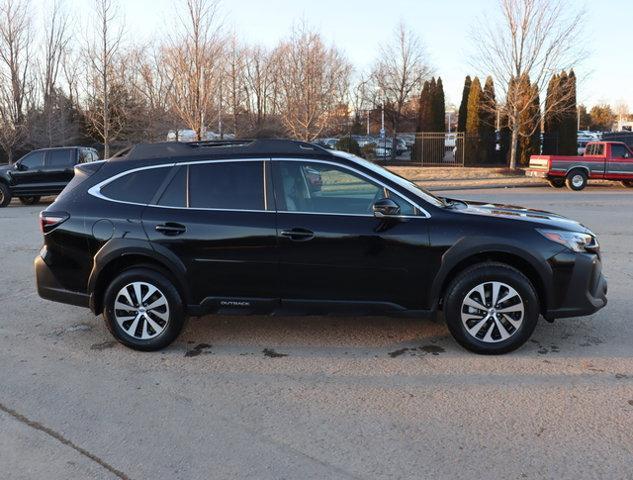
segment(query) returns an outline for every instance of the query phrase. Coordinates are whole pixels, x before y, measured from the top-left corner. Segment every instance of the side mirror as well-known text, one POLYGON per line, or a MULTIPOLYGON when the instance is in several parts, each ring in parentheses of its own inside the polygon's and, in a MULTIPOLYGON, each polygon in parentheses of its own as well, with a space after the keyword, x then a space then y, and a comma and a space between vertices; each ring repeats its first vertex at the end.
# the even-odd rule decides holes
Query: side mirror
POLYGON ((379 218, 388 217, 392 217, 400 215, 400 207, 392 200, 388 198, 384 198, 375 202, 372 207, 373 212, 375 217, 379 218))
POLYGON ((18 171, 22 171, 26 169, 25 168, 21 163, 15 163, 14 165, 14 169, 18 171))

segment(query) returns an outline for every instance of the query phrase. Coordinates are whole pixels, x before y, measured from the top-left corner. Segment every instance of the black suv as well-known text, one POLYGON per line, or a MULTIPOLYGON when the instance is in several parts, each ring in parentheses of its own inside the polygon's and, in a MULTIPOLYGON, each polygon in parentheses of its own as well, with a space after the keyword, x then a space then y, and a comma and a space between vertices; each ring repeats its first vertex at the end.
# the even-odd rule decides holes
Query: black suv
POLYGON ((140 145, 118 158, 77 166, 74 180, 40 216, 45 244, 35 262, 39 295, 47 299, 88 307, 96 314, 103 313, 109 330, 123 345, 142 350, 157 350, 169 344, 178 336, 186 317, 210 313, 277 314, 328 314, 335 313, 424 316, 442 310, 450 331, 462 346, 479 353, 504 353, 519 347, 531 336, 540 314, 548 320, 591 314, 606 305, 606 282, 601 273, 601 257, 595 236, 579 223, 548 212, 440 198, 383 168, 355 156, 304 143, 284 140, 260 140, 231 143, 177 143, 140 145))
POLYGON ((84 147, 61 147, 35 150, 27 154, 12 165, 0 166, 0 208, 8 205, 13 197, 19 197, 23 204, 31 205, 37 203, 42 196, 59 194, 73 178, 75 165, 99 160, 96 149, 84 147))

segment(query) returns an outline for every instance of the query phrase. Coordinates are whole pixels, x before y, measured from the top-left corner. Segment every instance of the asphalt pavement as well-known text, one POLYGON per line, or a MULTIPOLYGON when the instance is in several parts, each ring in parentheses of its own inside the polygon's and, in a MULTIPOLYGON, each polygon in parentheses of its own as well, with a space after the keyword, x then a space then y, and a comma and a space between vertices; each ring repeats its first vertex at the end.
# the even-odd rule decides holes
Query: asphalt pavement
POLYGON ((591 317, 539 323, 532 340, 515 353, 497 357, 476 356, 455 344, 443 323, 412 319, 313 317, 206 317, 190 320, 182 336, 164 352, 140 354, 114 342, 100 319, 83 309, 40 300, 35 290, 32 262, 42 244, 36 215, 43 206, 25 207, 15 202, 0 212, 0 478, 15 479, 415 479, 628 479, 633 478, 633 253, 633 191, 620 188, 590 188, 582 192, 538 188, 450 192, 451 197, 517 204, 557 212, 580 220, 598 234, 604 255, 604 268, 609 280, 609 305, 591 317))

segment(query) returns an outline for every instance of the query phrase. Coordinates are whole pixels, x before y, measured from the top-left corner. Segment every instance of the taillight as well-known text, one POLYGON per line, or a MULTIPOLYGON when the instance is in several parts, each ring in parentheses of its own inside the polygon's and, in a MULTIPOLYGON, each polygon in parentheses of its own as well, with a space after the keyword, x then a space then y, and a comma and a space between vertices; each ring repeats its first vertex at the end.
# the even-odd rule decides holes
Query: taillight
POLYGON ((43 233, 47 233, 56 227, 60 225, 69 218, 69 214, 65 212, 54 212, 42 211, 39 215, 40 225, 40 229, 43 233))

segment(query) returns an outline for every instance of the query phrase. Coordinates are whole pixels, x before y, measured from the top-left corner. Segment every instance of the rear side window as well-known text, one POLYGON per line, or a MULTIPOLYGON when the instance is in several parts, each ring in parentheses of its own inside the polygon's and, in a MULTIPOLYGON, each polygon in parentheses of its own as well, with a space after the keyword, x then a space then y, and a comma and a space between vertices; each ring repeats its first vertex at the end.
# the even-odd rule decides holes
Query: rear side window
POLYGON ((220 162, 189 165, 189 208, 200 208, 250 210, 265 210, 263 170, 263 161, 237 161, 235 162, 220 162))
POLYGON ((158 206, 181 207, 186 207, 186 194, 187 172, 187 166, 179 166, 175 175, 161 196, 158 202, 158 206))
POLYGON ((47 165, 54 168, 65 167, 69 167, 73 166, 73 159, 71 150, 50 150, 48 153, 47 165))
POLYGON ((103 186, 100 191, 103 196, 109 199, 125 202, 144 204, 148 204, 165 178, 169 168, 151 168, 130 173, 118 178, 103 186))

